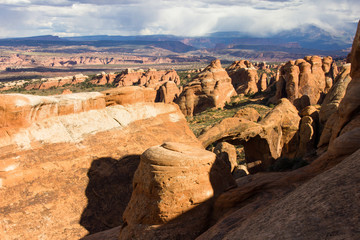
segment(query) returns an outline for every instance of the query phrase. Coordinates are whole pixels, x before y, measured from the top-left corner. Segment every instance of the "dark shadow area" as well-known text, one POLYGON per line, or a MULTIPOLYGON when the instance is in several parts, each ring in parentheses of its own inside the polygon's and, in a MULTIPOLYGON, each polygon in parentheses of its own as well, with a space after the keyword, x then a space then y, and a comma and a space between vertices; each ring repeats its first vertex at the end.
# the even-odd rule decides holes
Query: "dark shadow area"
POLYGON ((133 176, 137 168, 140 161, 140 155, 127 155, 118 160, 111 158, 100 158, 93 161, 87 174, 89 179, 88 185, 85 191, 85 194, 88 200, 88 204, 81 215, 80 224, 89 231, 89 234, 91 234, 117 227, 123 223, 122 216, 125 209, 130 199, 132 192, 132 184, 133 176))

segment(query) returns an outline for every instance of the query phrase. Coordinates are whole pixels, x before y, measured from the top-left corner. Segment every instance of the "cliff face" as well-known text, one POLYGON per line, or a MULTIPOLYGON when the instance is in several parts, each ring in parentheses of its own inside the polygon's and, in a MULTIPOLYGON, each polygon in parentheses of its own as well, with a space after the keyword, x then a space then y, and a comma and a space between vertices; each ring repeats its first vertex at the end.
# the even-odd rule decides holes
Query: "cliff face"
POLYGON ((139 155, 149 147, 168 141, 175 141, 200 146, 194 135, 188 127, 185 119, 176 105, 140 102, 135 104, 106 106, 105 95, 98 93, 84 93, 45 97, 18 94, 0 95, 0 178, 0 239, 7 239, 77 239, 87 234, 105 230, 122 224, 121 216, 130 198, 132 190, 132 176, 139 162, 139 155))

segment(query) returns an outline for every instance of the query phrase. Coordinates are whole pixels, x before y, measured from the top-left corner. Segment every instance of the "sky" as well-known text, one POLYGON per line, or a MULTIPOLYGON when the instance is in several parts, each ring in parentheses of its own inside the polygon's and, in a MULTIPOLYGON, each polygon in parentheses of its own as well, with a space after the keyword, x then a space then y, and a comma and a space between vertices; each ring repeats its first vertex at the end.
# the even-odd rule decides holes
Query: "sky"
POLYGON ((309 24, 315 25, 336 36, 346 35, 353 36, 356 30, 356 25, 360 17, 360 0, 176 0, 80 0, 0 0, 0 38, 51 35, 62 36, 117 35, 136 35, 169 34, 181 36, 202 36, 213 32, 224 31, 238 31, 250 36, 259 37, 270 36, 285 30, 289 30, 309 24))

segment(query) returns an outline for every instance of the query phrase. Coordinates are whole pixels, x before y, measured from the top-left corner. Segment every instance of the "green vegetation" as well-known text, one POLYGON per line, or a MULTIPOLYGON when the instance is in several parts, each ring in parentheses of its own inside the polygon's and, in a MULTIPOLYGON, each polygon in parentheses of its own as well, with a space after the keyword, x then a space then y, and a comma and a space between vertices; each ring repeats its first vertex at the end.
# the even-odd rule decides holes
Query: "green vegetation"
POLYGON ((205 130, 209 128, 215 124, 226 118, 233 117, 237 111, 241 109, 246 107, 250 107, 256 109, 262 117, 266 115, 271 109, 264 104, 264 100, 260 98, 258 99, 240 95, 231 98, 231 102, 227 103, 226 104, 223 109, 209 109, 196 115, 192 117, 186 117, 189 124, 190 128, 197 137, 205 130))
POLYGON ((193 79, 198 73, 194 72, 184 71, 177 71, 178 76, 179 74, 180 80, 180 85, 183 86, 185 85, 193 79))

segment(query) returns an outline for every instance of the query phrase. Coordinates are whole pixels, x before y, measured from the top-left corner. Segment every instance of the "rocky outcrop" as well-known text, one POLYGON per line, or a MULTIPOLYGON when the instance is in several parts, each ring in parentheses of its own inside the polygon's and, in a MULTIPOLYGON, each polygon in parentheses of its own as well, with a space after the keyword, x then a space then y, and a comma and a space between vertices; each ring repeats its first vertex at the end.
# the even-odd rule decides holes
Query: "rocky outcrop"
POLYGON ((218 124, 217 124, 198 137, 205 147, 214 142, 228 140, 235 141, 244 146, 245 152, 245 158, 248 163, 256 163, 257 167, 251 170, 253 172, 260 170, 260 169, 265 170, 273 163, 273 161, 281 156, 293 158, 296 153, 297 144, 298 140, 297 133, 299 126, 300 118, 296 109, 287 99, 281 99, 280 103, 260 121, 258 123, 252 122, 242 118, 231 118, 225 119, 218 124))
POLYGON ((142 154, 140 163, 134 177, 133 186, 133 193, 130 201, 124 213, 124 224, 120 232, 120 239, 193 239, 201 233, 206 228, 208 220, 208 215, 211 209, 211 198, 223 191, 227 188, 236 184, 228 172, 228 179, 215 169, 216 156, 212 153, 199 148, 176 143, 165 143, 160 146, 151 147, 142 154))
POLYGON ((178 97, 179 97, 181 91, 180 90, 177 86, 175 82, 171 81, 168 81, 159 88, 158 92, 159 98, 157 101, 158 102, 171 103, 178 97))
POLYGON ((132 104, 142 102, 155 102, 157 92, 154 89, 135 86, 127 86, 129 87, 113 88, 102 92, 105 96, 106 106, 132 104))
POLYGON ((141 69, 136 71, 129 69, 124 71, 117 76, 115 80, 115 86, 130 86, 136 84, 136 85, 150 87, 156 90, 165 83, 169 81, 173 81, 176 85, 180 84, 180 78, 177 74, 175 70, 167 70, 169 71, 163 70, 158 71, 155 69, 151 69, 144 71, 141 69))
POLYGON ((108 73, 102 72, 102 73, 95 76, 90 82, 93 84, 97 85, 101 85, 112 84, 117 76, 117 74, 113 73, 108 73))
POLYGON ((287 98, 300 110, 306 106, 321 103, 323 99, 323 95, 328 91, 334 80, 334 76, 338 70, 332 70, 336 68, 336 65, 332 64, 332 57, 321 58, 317 56, 308 56, 303 59, 299 59, 295 61, 290 61, 280 68, 280 78, 276 85, 276 93, 274 97, 269 100, 274 103, 281 98, 287 98))
POLYGON ((78 239, 89 233, 94 233, 118 226, 123 223, 121 217, 130 198, 132 190, 132 177, 139 163, 139 157, 147 148, 168 141, 174 141, 200 147, 199 143, 189 128, 184 117, 176 105, 157 103, 139 103, 125 106, 119 105, 105 107, 105 95, 98 93, 83 93, 44 97, 18 94, 0 95, 0 213, 0 239, 78 239))
POLYGON ((236 61, 226 69, 231 79, 232 83, 238 94, 242 94, 240 93, 246 94, 257 93, 258 91, 258 86, 257 88, 258 80, 258 76, 256 68, 247 60, 242 60, 240 61, 236 61))
POLYGON ((360 98, 359 94, 360 88, 360 21, 354 41, 351 54, 351 74, 352 79, 347 88, 344 98, 340 103, 338 109, 328 120, 332 122, 332 132, 327 150, 309 165, 290 172, 259 174, 243 178, 237 182, 239 187, 231 190, 219 196, 214 204, 213 219, 216 224, 197 239, 276 239, 280 238, 291 239, 323 239, 328 238, 355 239, 359 237, 358 227, 360 223, 358 216, 360 212, 360 205, 358 196, 360 192, 359 183, 360 179, 358 174, 360 151, 360 127, 359 114, 360 98))
POLYGON ((225 70, 221 66, 220 60, 215 60, 201 72, 189 83, 185 86, 179 98, 176 102, 180 107, 181 111, 186 115, 191 116, 194 114, 201 112, 209 108, 222 108, 226 102, 230 102, 230 98, 236 94, 235 90, 231 83, 231 80, 225 70))

